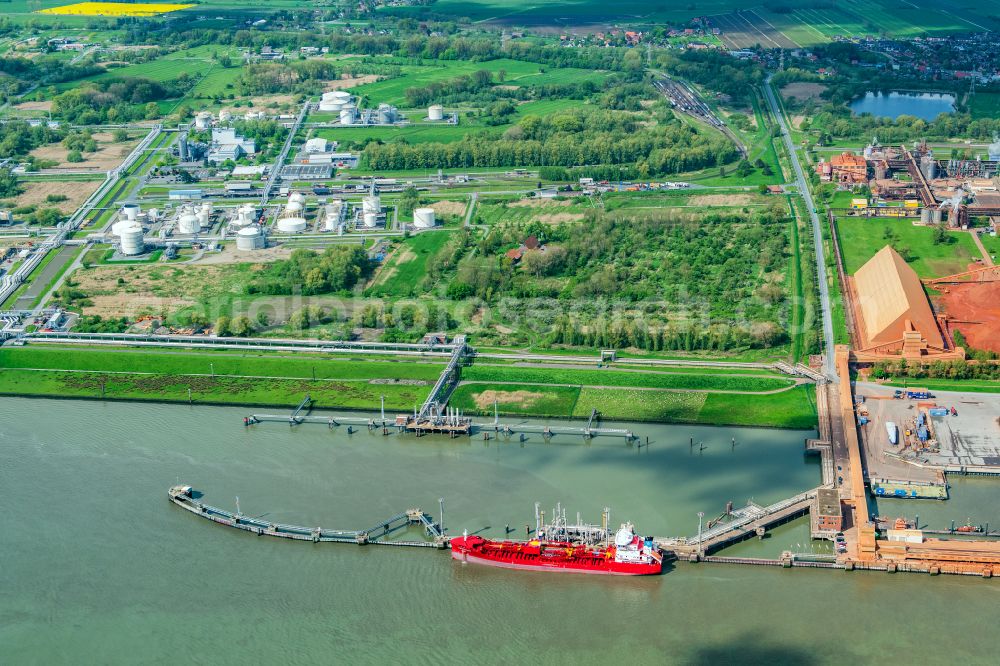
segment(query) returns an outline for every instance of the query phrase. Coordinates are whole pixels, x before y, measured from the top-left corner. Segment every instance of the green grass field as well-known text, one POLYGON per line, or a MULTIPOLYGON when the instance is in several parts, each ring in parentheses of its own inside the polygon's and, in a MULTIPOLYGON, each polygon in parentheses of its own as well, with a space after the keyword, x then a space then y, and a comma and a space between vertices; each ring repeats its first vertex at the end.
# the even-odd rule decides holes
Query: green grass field
POLYGON ((465 382, 554 384, 599 387, 624 387, 697 390, 759 392, 780 390, 792 386, 792 380, 780 377, 740 376, 735 369, 732 375, 711 375, 694 373, 643 371, 616 369, 581 369, 495 365, 477 363, 464 369, 461 375, 465 382))
POLYGON ((11 369, 32 369, 89 371, 115 373, 151 373, 161 375, 223 375, 250 377, 272 377, 292 379, 327 379, 346 380, 403 379, 435 382, 442 368, 441 364, 404 361, 369 360, 318 355, 298 356, 284 356, 272 354, 225 354, 170 351, 141 351, 121 349, 116 350, 35 346, 0 349, 0 371, 11 369))
POLYGON ((388 259, 386 264, 380 271, 366 295, 377 296, 408 296, 417 294, 426 273, 427 260, 443 247, 450 237, 450 232, 434 231, 415 235, 405 240, 388 259))
POLYGON ((683 392, 621 388, 606 389, 503 384, 499 385, 462 385, 453 393, 450 404, 468 413, 493 414, 493 407, 489 398, 496 397, 499 402, 497 409, 501 414, 587 419, 596 408, 603 418, 616 420, 754 426, 805 429, 815 428, 816 422, 815 400, 812 386, 802 386, 782 393, 766 395, 714 394, 703 392, 683 392))
POLYGON ((973 118, 995 118, 1000 117, 1000 93, 977 92, 976 94, 969 97, 967 103, 969 111, 973 118))
POLYGON ((890 229, 897 239, 891 242, 896 249, 909 248, 910 263, 921 278, 938 277, 964 271, 973 260, 981 256, 970 235, 964 232, 949 232, 950 243, 938 244, 933 243, 933 228, 914 226, 909 220, 885 218, 842 217, 837 220, 838 235, 847 273, 852 275, 869 259, 891 241, 885 238, 885 230, 890 229))

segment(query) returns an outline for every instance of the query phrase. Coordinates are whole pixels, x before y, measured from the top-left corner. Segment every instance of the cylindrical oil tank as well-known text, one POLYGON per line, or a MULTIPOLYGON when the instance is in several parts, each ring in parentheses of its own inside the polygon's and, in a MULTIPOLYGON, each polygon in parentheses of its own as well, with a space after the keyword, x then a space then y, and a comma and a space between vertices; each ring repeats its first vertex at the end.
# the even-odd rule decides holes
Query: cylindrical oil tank
POLYGON ((303 207, 302 203, 295 201, 289 201, 285 208, 286 212, 291 213, 298 213, 302 211, 303 207))
POLYGON ((248 251, 260 249, 264 247, 264 238, 259 228, 255 225, 242 228, 237 233, 237 249, 248 251))
POLYGON ((926 208, 922 208, 920 212, 920 219, 922 224, 930 224, 931 220, 931 213, 930 209, 926 208))
POLYGON ((378 106, 377 115, 379 124, 393 124, 396 120, 397 109, 390 105, 383 103, 378 106))
POLYGON ((942 221, 942 212, 940 208, 935 208, 937 209, 932 209, 932 222, 935 224, 940 224, 942 221))
POLYGON ((434 209, 430 208, 416 208, 413 212, 413 223, 415 228, 430 228, 434 227, 436 222, 434 209))
POLYGON ((366 228, 374 228, 377 226, 378 216, 375 212, 367 212, 363 214, 363 226, 366 228))
POLYGON ((289 195, 289 201, 304 204, 305 200, 305 196, 299 192, 294 192, 289 195))
POLYGON ((341 219, 342 204, 339 202, 334 202, 325 206, 324 213, 324 227, 326 231, 332 231, 336 229, 341 219))
POLYGON ((139 215, 140 209, 139 205, 131 203, 123 204, 121 212, 124 219, 131 221, 135 221, 139 215))
POLYGON ((122 218, 112 226, 111 230, 113 235, 120 237, 125 229, 135 226, 136 222, 132 221, 122 218))
POLYGON ((143 230, 137 223, 122 230, 121 237, 120 247, 122 255, 131 256, 142 254, 144 249, 143 230))
POLYGON ((351 125, 355 124, 357 117, 357 108, 353 105, 345 105, 340 112, 340 123, 344 125, 351 125))
POLYGON ((344 104, 349 104, 352 100, 352 96, 349 92, 339 90, 328 93, 331 97, 329 98, 344 104))
POLYGON ((326 112, 339 112, 343 105, 339 102, 334 101, 330 100, 322 100, 319 104, 319 110, 326 112))
POLYGON ((301 217, 286 217, 278 220, 277 225, 278 230, 283 233, 299 233, 305 230, 307 226, 307 221, 301 217))
POLYGON ((198 215, 191 213, 184 213, 178 217, 178 233, 185 234, 195 234, 199 232, 201 228, 201 222, 198 215))
POLYGON ((428 109, 428 120, 434 121, 438 121, 443 120, 443 115, 444 111, 442 105, 431 105, 428 109))
POLYGON ((362 205, 362 209, 363 213, 377 213, 381 212, 381 203, 379 195, 371 195, 363 198, 362 205))

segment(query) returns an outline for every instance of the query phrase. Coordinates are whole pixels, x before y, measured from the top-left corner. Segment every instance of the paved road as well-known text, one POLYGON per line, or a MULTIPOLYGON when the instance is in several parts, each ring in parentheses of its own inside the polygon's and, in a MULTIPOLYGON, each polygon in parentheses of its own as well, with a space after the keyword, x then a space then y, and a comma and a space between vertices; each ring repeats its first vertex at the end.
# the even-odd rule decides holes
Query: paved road
POLYGON ((834 337, 832 321, 832 313, 829 289, 827 282, 821 223, 814 204, 803 169, 800 163, 785 119, 774 95, 769 76, 764 86, 764 92, 769 106, 781 129, 782 137, 790 157, 799 191, 804 199, 809 213, 813 231, 818 284, 819 288, 825 355, 824 372, 829 378, 837 380, 834 356, 834 337))

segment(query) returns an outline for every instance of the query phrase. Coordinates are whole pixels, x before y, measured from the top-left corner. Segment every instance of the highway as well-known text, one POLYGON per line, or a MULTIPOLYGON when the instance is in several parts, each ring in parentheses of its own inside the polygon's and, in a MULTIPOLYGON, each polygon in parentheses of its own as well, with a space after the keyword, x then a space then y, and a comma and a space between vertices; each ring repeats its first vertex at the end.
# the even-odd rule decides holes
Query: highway
POLYGON ((784 116, 778 104, 768 77, 764 87, 764 93, 770 108, 780 126, 783 139, 795 173, 795 183, 806 204, 812 225, 814 240, 817 276, 820 298, 823 335, 825 352, 824 371, 828 378, 836 380, 837 376, 834 354, 835 343, 833 330, 831 302, 827 280, 821 223, 809 189, 808 183, 799 160, 784 116))

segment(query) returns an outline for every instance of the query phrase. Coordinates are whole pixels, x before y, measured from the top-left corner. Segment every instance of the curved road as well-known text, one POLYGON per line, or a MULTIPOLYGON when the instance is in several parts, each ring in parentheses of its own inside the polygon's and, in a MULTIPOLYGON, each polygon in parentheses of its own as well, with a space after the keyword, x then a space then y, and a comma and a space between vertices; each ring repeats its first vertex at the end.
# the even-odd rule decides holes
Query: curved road
POLYGON ((775 97, 769 76, 763 88, 769 106, 781 129, 782 136, 795 173, 795 183, 807 206, 813 231, 818 284, 821 304, 822 325, 825 351, 824 372, 831 379, 837 380, 834 356, 834 340, 829 289, 826 278, 825 260, 821 224, 802 167, 800 163, 785 119, 775 97))

